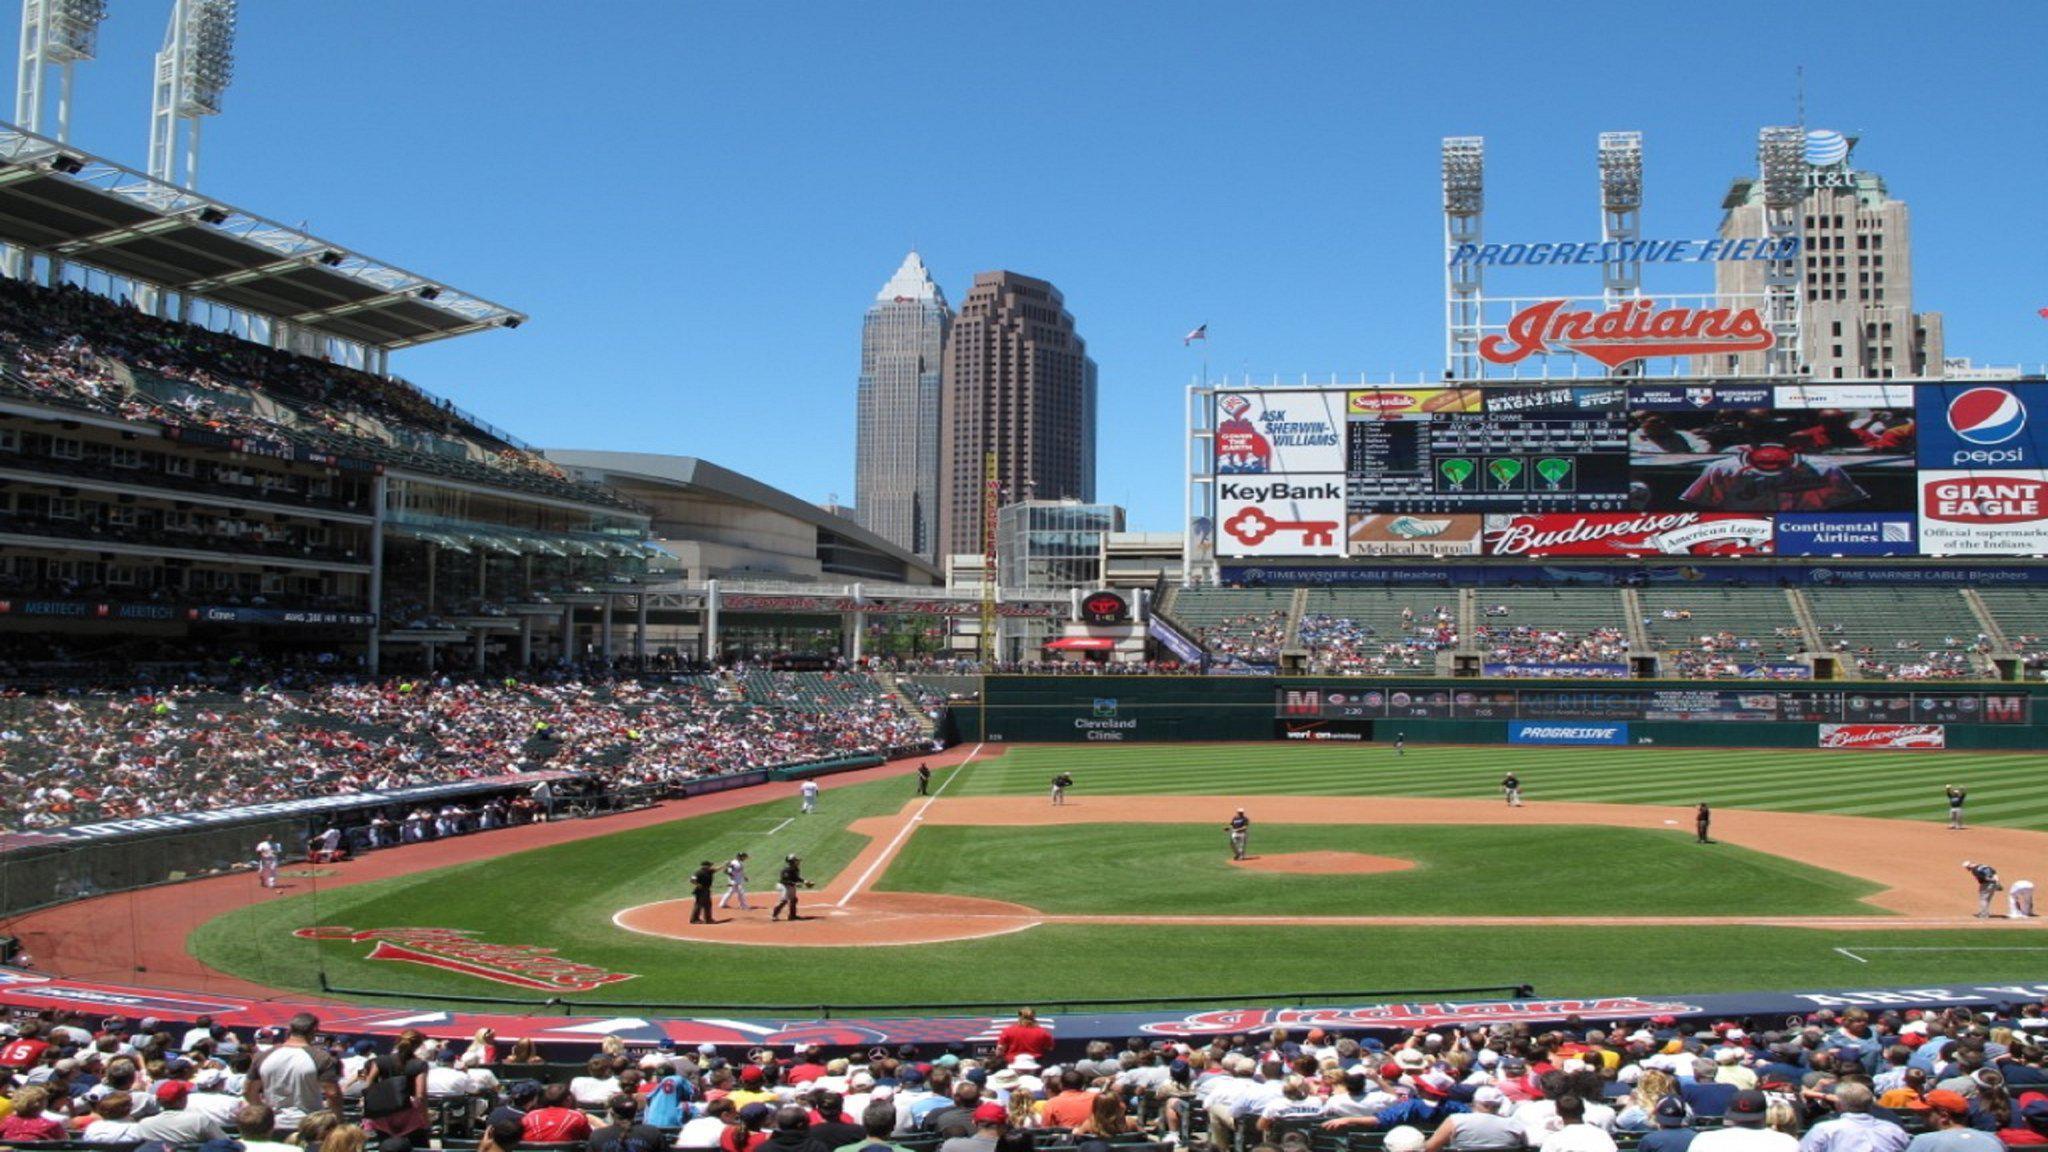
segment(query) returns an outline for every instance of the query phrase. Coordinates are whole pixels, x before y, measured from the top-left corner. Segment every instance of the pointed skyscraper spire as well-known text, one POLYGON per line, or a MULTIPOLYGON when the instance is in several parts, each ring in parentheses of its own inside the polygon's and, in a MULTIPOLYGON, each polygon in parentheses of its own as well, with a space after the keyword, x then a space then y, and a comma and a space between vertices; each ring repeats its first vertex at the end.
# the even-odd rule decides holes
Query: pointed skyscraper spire
POLYGON ((912 250, 906 256, 900 267, 876 295, 877 302, 935 302, 943 307, 946 303, 943 293, 935 283, 917 251, 912 250))

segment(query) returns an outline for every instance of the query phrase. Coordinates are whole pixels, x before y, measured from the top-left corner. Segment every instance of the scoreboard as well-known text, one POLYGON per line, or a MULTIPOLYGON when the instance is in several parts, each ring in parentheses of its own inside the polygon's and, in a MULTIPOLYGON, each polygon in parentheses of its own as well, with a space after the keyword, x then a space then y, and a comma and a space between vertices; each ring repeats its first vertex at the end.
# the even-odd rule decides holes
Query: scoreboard
POLYGON ((1629 474, 1628 431, 1625 416, 1617 412, 1590 415, 1452 414, 1423 419, 1353 421, 1347 427, 1347 509, 1354 512, 1429 513, 1539 509, 1594 511, 1619 510, 1627 506, 1629 474))
POLYGON ((1874 685, 1849 689, 1676 689, 1623 687, 1590 689, 1398 688, 1339 686, 1276 689, 1276 717, 1283 719, 1363 720, 1379 719, 1455 720, 1787 722, 1868 724, 1955 723, 2026 725, 2030 718, 2030 696, 2021 692, 1912 692, 1874 685))

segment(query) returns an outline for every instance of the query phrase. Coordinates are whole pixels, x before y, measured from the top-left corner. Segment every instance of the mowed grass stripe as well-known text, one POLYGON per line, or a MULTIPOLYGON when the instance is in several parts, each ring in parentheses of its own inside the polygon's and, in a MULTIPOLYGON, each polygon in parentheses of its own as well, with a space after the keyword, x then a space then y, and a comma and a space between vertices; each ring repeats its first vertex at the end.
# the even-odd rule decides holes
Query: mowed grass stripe
POLYGON ((1419 746, 1397 757, 1387 745, 1342 748, 1278 745, 1144 745, 1119 748, 1030 746, 1011 749, 961 781, 962 794, 1022 794, 1041 791, 1054 773, 1071 770, 1077 778, 1076 794, 1395 795, 1426 797, 1494 797, 1502 774, 1511 768, 1523 778, 1528 798, 1680 806, 1706 799, 1717 806, 1939 820, 1946 817, 1940 788, 1956 781, 1971 789, 1973 822, 2048 829, 2048 761, 2035 754, 1671 748, 1609 749, 1419 746))

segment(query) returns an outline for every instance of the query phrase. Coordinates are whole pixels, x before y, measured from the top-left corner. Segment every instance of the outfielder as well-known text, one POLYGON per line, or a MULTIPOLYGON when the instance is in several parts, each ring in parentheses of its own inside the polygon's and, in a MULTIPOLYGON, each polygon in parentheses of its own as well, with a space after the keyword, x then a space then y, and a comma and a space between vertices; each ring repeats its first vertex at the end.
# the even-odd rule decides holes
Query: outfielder
POLYGON ((1963 810, 1967 795, 1966 789, 1952 784, 1945 787, 1949 816, 1948 827, 1953 830, 1960 830, 1964 829, 1963 810))
POLYGON ((748 853, 740 852, 722 867, 728 886, 719 900, 718 908, 725 909, 736 899, 741 910, 751 910, 746 898, 747 870, 748 853))
POLYGON ((1505 775, 1501 784, 1507 806, 1522 806, 1521 795, 1521 785, 1518 777, 1512 771, 1505 775))
POLYGON ((1240 808, 1226 825, 1234 861, 1241 861, 1245 858, 1248 841, 1248 835, 1250 822, 1244 810, 1240 808))
POLYGON ((280 846, 271 839, 267 837, 258 843, 255 850, 260 881, 263 888, 275 888, 277 884, 277 872, 280 853, 280 846))
POLYGON ((814 813, 820 789, 819 784, 814 780, 807 779, 799 786, 802 799, 801 814, 809 814, 814 813))
POLYGON ((1398 756, 1405 756, 1405 732, 1397 732, 1393 744, 1394 750, 1398 756))
POLYGON ((801 876, 800 856, 792 854, 785 856, 785 864, 780 874, 778 886, 780 898, 771 912, 771 920, 779 920, 784 908, 788 908, 788 919, 792 921, 803 919, 798 913, 798 893, 800 889, 807 889, 815 886, 801 876))
POLYGON ((1978 908, 1975 914, 1976 918, 1989 918, 1992 899, 2004 887, 1998 882, 1996 869, 1992 865, 1975 863, 1967 860, 1962 863, 1978 884, 1978 908))

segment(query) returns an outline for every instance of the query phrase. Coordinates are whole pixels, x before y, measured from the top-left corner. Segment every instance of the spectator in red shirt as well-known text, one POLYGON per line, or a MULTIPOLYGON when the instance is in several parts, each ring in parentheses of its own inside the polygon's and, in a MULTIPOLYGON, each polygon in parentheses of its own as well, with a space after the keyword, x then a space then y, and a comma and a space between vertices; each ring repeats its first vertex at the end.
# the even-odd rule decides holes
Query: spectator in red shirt
POLYGON ((520 1121, 523 1141, 543 1143, 561 1143, 587 1140, 592 1129, 589 1117, 571 1105, 569 1090, 567 1084, 548 1084, 542 1091, 539 1107, 527 1112, 520 1121))
POLYGON ((1020 1010, 1016 1023, 1001 1030, 996 1041, 996 1052, 1005 1064, 1019 1055, 1028 1055, 1041 1062, 1052 1052, 1054 1041, 1051 1032, 1038 1024, 1034 1010, 1028 1007, 1020 1010))
POLYGON ((44 1114, 49 1101, 48 1093, 40 1087, 27 1087, 17 1091, 11 1096, 13 1111, 0 1125, 0 1141, 11 1143, 25 1141, 59 1141, 68 1138, 65 1126, 59 1121, 44 1114))
POLYGON ((32 1022, 24 1027, 20 1037, 0 1047, 0 1066, 22 1069, 32 1068, 39 1064, 49 1047, 48 1043, 40 1038, 40 1024, 32 1022))

